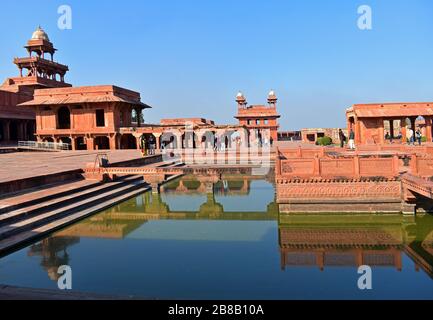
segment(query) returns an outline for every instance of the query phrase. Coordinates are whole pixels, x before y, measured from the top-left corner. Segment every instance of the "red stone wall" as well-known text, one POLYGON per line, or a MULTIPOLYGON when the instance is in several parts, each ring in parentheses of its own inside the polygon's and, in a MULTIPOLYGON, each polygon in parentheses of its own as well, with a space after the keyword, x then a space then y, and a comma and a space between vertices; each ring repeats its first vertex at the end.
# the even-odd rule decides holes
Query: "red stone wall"
POLYGON ((401 183, 398 179, 380 180, 319 180, 297 181, 281 179, 277 179, 277 203, 284 203, 290 200, 340 200, 353 200, 357 201, 361 200, 380 199, 401 199, 401 183))
POLYGON ((83 109, 79 109, 74 106, 69 106, 71 117, 71 128, 69 129, 57 130, 57 112, 60 107, 53 107, 46 111, 43 107, 38 107, 36 116, 37 122, 37 135, 51 135, 74 134, 84 134, 105 133, 114 132, 116 128, 115 113, 120 114, 119 107, 113 107, 113 103, 99 103, 97 104, 93 104, 89 106, 83 106, 83 109), (96 109, 105 109, 105 127, 96 127, 96 109))
POLYGON ((348 178, 371 177, 386 177, 391 178, 399 175, 399 169, 400 163, 398 157, 386 158, 361 158, 356 156, 349 158, 338 158, 334 159, 330 158, 296 158, 284 160, 279 160, 277 164, 277 175, 281 177, 290 178, 334 178, 343 177, 348 178))
POLYGON ((0 90, 0 118, 17 119, 25 119, 34 120, 35 116, 35 112, 31 108, 17 107, 17 104, 27 101, 33 98, 27 94, 16 92, 12 92, 4 90, 0 90))

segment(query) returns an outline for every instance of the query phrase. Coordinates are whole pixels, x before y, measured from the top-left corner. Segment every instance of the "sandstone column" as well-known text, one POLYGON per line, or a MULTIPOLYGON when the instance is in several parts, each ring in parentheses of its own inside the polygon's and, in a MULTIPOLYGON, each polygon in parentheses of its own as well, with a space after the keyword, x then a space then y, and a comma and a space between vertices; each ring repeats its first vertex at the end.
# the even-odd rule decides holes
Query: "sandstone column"
POLYGON ((91 151, 95 149, 94 143, 94 139, 93 137, 90 137, 86 138, 86 140, 87 150, 91 151))
POLYGON ((116 150, 116 134, 112 135, 111 134, 109 138, 110 150, 116 150))
POLYGON ((426 125, 426 136, 427 142, 432 142, 433 138, 432 137, 432 118, 430 117, 425 117, 426 125))

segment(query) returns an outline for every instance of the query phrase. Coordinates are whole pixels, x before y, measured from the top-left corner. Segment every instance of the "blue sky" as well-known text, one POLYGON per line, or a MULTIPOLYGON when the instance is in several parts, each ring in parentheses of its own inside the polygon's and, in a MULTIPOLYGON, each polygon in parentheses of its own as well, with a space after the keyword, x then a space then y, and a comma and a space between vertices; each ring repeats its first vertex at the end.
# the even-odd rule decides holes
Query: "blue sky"
POLYGON ((265 104, 268 91, 273 88, 278 94, 282 131, 307 127, 333 127, 345 125, 344 109, 354 103, 433 100, 433 1, 429 0, 216 0, 164 0, 82 1, 72 0, 14 1, 2 0, 0 6, 0 25, 2 46, 0 52, 0 75, 1 79, 17 75, 17 69, 12 63, 13 56, 25 56, 24 45, 38 24, 44 28, 58 49, 56 60, 71 67, 66 80, 75 85, 114 84, 141 92, 142 100, 154 108, 145 112, 146 122, 153 123, 168 117, 206 117, 221 123, 235 123, 236 104, 234 100, 238 90, 243 90, 250 104, 265 104), (373 15, 373 30, 363 31, 357 28, 358 7, 365 4, 371 6, 373 15), (64 4, 71 5, 73 13, 73 30, 59 30, 57 8, 64 4))

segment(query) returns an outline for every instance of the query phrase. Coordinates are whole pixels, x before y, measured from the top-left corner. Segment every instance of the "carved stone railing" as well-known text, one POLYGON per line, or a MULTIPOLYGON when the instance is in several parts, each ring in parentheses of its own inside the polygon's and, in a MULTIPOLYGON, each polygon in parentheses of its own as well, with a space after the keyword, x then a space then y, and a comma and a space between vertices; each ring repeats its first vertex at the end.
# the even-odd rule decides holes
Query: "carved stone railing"
POLYGON ((372 177, 385 177, 390 178, 399 176, 400 161, 397 155, 390 157, 361 157, 356 155, 352 157, 326 158, 315 157, 311 158, 277 159, 276 176, 289 177, 328 178, 333 178, 342 177, 349 178, 372 177))
POLYGON ((19 141, 18 144, 18 148, 21 149, 39 150, 46 151, 65 151, 70 150, 70 144, 64 143, 41 142, 29 141, 19 141))

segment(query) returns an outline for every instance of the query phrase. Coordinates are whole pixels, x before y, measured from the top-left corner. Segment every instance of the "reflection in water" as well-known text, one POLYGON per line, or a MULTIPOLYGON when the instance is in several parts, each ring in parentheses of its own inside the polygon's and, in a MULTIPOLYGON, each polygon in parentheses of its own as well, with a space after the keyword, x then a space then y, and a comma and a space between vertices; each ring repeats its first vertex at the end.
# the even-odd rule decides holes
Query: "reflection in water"
POLYGON ((280 216, 279 231, 279 239, 281 251, 281 268, 297 266, 316 266, 322 271, 327 267, 349 266, 358 267, 364 265, 375 267, 394 267, 397 271, 402 271, 402 256, 405 252, 415 263, 417 272, 420 266, 433 279, 433 217, 428 215, 423 217, 405 217, 400 215, 380 216, 313 216, 303 215, 301 216, 280 216))
POLYGON ((50 279, 54 281, 57 281, 60 275, 57 273, 59 265, 60 266, 69 264, 69 255, 66 249, 71 246, 80 242, 80 238, 75 236, 67 237, 66 235, 61 237, 52 237, 45 239, 38 243, 31 246, 28 253, 29 256, 40 256, 41 260, 40 264, 47 272, 50 279))
MULTIPOLYGON (((330 269, 353 268, 363 265, 395 271, 401 274, 405 267, 404 261, 407 256, 414 262, 416 271, 423 270, 433 278, 433 217, 428 215, 419 218, 388 215, 379 216, 365 215, 346 216, 342 215, 279 215, 273 185, 262 180, 255 181, 248 177, 228 177, 221 181, 210 182, 192 177, 185 177, 165 186, 162 194, 146 193, 72 226, 26 249, 28 256, 41 257, 40 263, 52 280, 57 280, 57 267, 70 263, 70 247, 90 252, 101 247, 86 245, 85 239, 105 240, 108 247, 119 253, 118 240, 127 241, 130 249, 134 245, 145 247, 157 240, 172 240, 185 251, 185 240, 192 247, 200 245, 201 250, 210 250, 211 243, 221 241, 208 228, 212 228, 232 242, 230 250, 236 250, 239 243, 254 240, 253 244, 265 254, 279 252, 279 264, 274 271, 273 259, 256 261, 264 265, 244 264, 240 269, 247 267, 254 271, 254 277, 262 276, 263 268, 268 267, 272 274, 268 272, 265 278, 281 283, 281 277, 299 269, 308 272, 319 269, 322 273, 330 269), (201 237, 156 238, 152 235, 178 232, 201 233, 201 237), (255 237, 231 237, 224 232, 255 233, 255 237), (277 224, 277 228, 269 229, 269 224, 252 227, 249 222, 265 223, 277 224), (185 210, 181 204, 197 203, 197 207, 185 210), (274 235, 270 239, 265 230, 271 230, 274 235), (234 198, 236 205, 233 209, 230 198, 234 198), (244 210, 251 204, 255 210, 244 210), (136 237, 138 233, 147 235, 147 237, 136 237), (232 231, 234 225, 239 231, 232 231), (204 225, 199 223, 213 223, 204 225)), ((246 262, 254 253, 254 246, 235 253, 246 262)), ((274 298, 291 296, 286 292, 292 289, 285 287, 273 291, 274 298)), ((157 260, 167 253, 156 250, 156 255, 148 255, 145 259, 157 260)), ((224 264, 223 260, 208 263, 207 268, 218 268, 218 264, 224 264)), ((202 262, 206 267, 206 259, 211 259, 212 255, 206 256, 202 262)), ((121 267, 128 271, 128 261, 121 267)), ((225 297, 223 291, 218 297, 225 297)), ((261 297, 258 290, 255 297, 261 297)), ((129 260, 135 257, 126 255, 129 260)), ((131 249, 132 255, 138 253, 131 249)), ((241 278, 243 274, 234 274, 241 278)))

